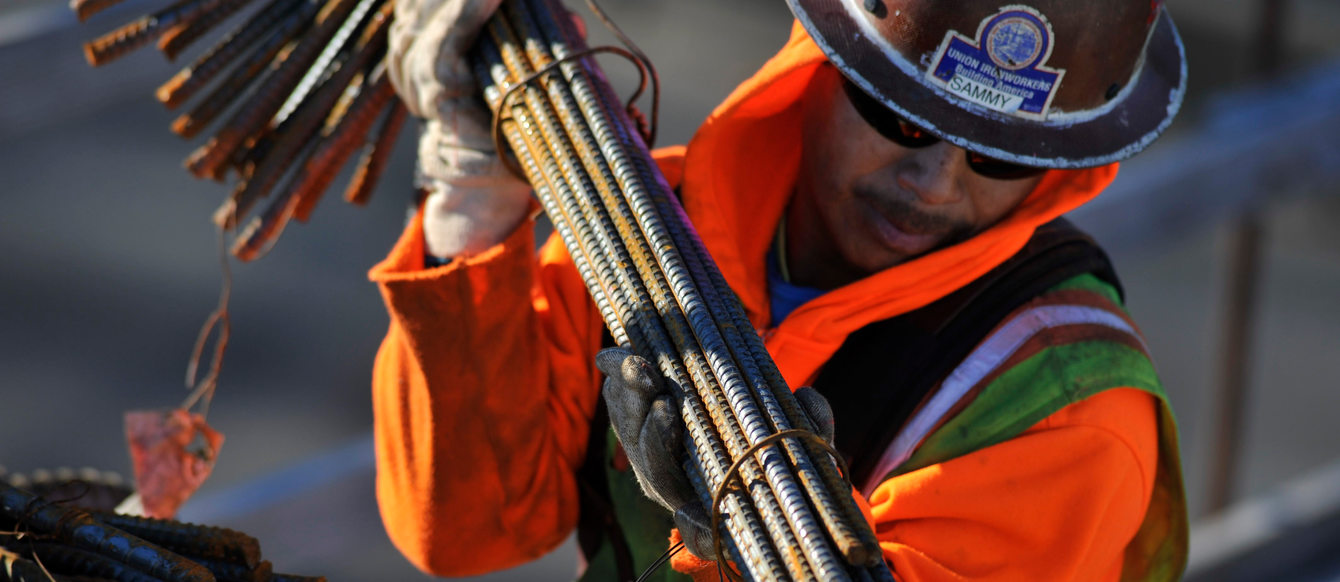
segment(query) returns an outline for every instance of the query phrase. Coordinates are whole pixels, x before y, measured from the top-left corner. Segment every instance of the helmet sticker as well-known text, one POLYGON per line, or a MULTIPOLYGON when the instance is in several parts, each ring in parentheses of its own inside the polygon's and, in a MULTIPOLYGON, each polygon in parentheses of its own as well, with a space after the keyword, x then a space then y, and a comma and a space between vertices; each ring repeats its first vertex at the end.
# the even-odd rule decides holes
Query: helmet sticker
POLYGON ((1065 71, 1044 66, 1052 51, 1054 35, 1050 24, 1042 14, 1031 7, 1022 5, 1007 5, 996 14, 983 19, 973 40, 953 29, 947 32, 926 74, 927 81, 946 90, 952 95, 995 111, 1029 119, 1045 119, 1065 71))

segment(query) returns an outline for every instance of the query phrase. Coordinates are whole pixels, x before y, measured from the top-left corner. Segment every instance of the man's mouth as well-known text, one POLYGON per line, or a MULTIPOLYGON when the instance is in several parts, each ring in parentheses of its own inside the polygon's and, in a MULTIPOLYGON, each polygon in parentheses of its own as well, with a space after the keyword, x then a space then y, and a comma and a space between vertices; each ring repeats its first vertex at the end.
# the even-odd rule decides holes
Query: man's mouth
POLYGON ((948 238, 956 229, 953 223, 943 218, 925 213, 912 205, 900 200, 882 198, 871 193, 858 192, 857 197, 870 206, 873 211, 872 221, 883 243, 890 248, 903 254, 916 255, 929 251, 948 238))

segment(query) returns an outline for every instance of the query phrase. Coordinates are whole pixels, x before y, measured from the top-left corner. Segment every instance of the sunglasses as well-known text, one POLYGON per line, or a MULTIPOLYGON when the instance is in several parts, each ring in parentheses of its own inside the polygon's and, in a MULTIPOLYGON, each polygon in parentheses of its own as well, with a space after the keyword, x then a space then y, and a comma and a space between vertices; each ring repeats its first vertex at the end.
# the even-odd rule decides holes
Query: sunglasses
MULTIPOLYGON (((905 148, 924 148, 940 142, 939 138, 905 119, 844 78, 843 83, 844 90, 850 102, 863 120, 885 138, 905 148)), ((1041 175, 1047 169, 1020 165, 992 158, 965 149, 968 167, 975 173, 988 178, 1000 180, 1013 180, 1041 175)))

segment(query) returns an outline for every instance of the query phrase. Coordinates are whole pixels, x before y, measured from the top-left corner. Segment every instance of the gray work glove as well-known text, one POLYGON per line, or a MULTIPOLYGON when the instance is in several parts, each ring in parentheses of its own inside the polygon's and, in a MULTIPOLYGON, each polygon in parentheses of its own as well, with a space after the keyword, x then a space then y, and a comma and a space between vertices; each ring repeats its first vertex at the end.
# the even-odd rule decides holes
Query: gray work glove
POLYGON ((443 258, 480 253, 508 238, 531 210, 530 185, 510 172, 498 157, 491 135, 492 112, 483 103, 466 53, 502 0, 397 0, 388 42, 388 73, 392 84, 410 112, 422 119, 418 156, 419 184, 429 192, 424 204, 424 233, 427 253, 443 258))
MULTIPOLYGON (((607 376, 602 391, 614 430, 645 495, 671 512, 687 549, 700 559, 715 560, 710 515, 688 480, 685 470, 684 425, 677 400, 660 373, 653 364, 623 348, 608 348, 596 353, 596 366, 607 376)), ((833 439, 833 415, 825 398, 812 388, 803 387, 795 391, 796 398, 820 436, 830 443, 833 439)))

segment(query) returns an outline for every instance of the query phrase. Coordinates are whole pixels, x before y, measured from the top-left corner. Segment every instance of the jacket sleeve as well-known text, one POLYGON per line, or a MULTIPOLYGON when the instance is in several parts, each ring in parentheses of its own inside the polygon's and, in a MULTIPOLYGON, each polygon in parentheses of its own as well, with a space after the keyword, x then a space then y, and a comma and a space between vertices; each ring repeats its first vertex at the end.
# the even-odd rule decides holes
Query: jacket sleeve
POLYGON ((876 488, 869 500, 876 532, 888 562, 899 581, 954 581, 1119 580, 1125 548, 1140 527, 1153 490, 1159 449, 1155 397, 1133 388, 1111 389, 1061 409, 1011 440, 947 461, 888 479, 876 488))
POLYGON ((417 567, 432 574, 465 576, 512 566, 539 557, 560 543, 576 525, 578 492, 574 475, 583 458, 589 424, 599 392, 592 357, 599 346, 601 322, 561 244, 552 238, 536 258, 530 221, 501 244, 482 254, 432 269, 424 269, 421 215, 415 217, 388 258, 371 270, 370 278, 378 284, 390 316, 389 330, 376 357, 373 380, 373 403, 377 460, 377 496, 384 524, 393 543, 417 567))

